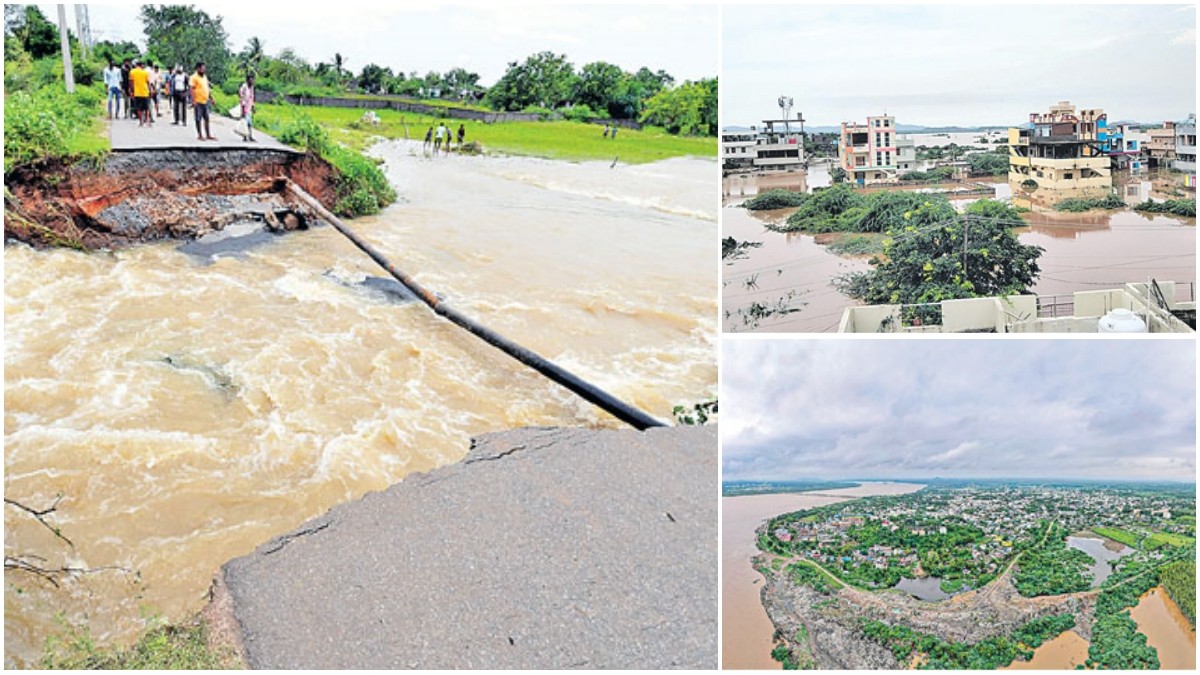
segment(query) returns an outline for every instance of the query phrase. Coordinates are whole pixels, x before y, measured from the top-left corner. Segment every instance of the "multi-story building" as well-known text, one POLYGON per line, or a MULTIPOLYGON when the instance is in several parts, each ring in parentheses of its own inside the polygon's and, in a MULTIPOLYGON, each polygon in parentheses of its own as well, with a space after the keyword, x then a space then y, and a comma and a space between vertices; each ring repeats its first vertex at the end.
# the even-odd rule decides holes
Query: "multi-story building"
POLYGON ((1109 128, 1109 155, 1112 160, 1112 167, 1116 170, 1128 170, 1137 174, 1145 168, 1146 148, 1150 139, 1149 134, 1132 125, 1122 124, 1109 128))
POLYGON ((798 114, 795 120, 764 120, 762 128, 751 126, 749 130, 730 129, 722 132, 721 142, 723 167, 725 171, 751 170, 760 171, 791 171, 805 167, 803 119, 798 114))
POLYGON ((721 135, 721 146, 723 169, 728 172, 733 171, 752 169, 756 153, 754 149, 757 133, 754 126, 748 130, 736 129, 722 130, 721 135))
POLYGON ((846 171, 848 178, 861 185, 867 183, 890 182, 897 180, 899 173, 915 169, 915 148, 911 139, 903 138, 897 133, 894 116, 869 116, 865 125, 852 122, 842 122, 839 143, 839 166, 846 171))
POLYGON ((1066 198, 1085 197, 1104 197, 1112 188, 1111 161, 1108 155, 1109 143, 1106 114, 1100 109, 1086 109, 1078 111, 1066 100, 1052 106, 1047 114, 1032 113, 1027 127, 1009 129, 1009 182, 1014 192, 1024 190, 1038 200, 1053 203, 1066 198))
POLYGON ((1177 170, 1196 174, 1196 119, 1195 114, 1190 114, 1187 120, 1181 121, 1174 125, 1175 151, 1176 159, 1172 162, 1171 167, 1177 170))
POLYGON ((1154 167, 1169 167, 1176 157, 1175 148, 1176 139, 1173 121, 1166 121, 1161 128, 1153 128, 1149 130, 1150 142, 1146 145, 1149 155, 1149 166, 1154 167))

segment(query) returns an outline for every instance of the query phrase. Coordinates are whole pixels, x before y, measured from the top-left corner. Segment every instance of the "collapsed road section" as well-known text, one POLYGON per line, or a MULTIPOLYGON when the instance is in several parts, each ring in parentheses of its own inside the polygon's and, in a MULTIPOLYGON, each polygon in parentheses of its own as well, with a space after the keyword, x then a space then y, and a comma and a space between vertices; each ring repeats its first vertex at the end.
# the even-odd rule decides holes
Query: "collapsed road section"
POLYGON ((282 190, 285 177, 322 201, 334 199, 334 170, 320 158, 281 147, 244 149, 220 148, 210 149, 148 148, 130 152, 111 152, 101 163, 83 162, 71 165, 44 163, 19 168, 6 177, 5 208, 5 237, 38 246, 68 246, 81 249, 118 248, 138 243, 166 239, 193 240, 238 222, 254 222, 273 232, 303 228, 313 215, 282 190))

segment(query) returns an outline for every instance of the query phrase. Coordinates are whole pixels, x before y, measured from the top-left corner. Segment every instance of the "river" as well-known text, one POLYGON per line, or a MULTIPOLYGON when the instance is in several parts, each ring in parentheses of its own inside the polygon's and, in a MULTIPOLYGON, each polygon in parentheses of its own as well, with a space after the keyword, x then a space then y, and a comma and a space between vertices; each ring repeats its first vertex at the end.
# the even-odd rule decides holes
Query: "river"
POLYGON ((1179 670, 1196 670, 1196 632, 1178 607, 1169 597, 1163 588, 1159 586, 1144 594, 1137 605, 1129 612, 1138 626, 1138 630, 1147 636, 1148 644, 1157 650, 1162 669, 1179 670))
POLYGON ((762 605, 760 593, 764 579, 753 567, 751 560, 757 553, 755 531, 762 522, 776 515, 872 495, 905 494, 922 489, 922 485, 903 483, 864 483, 856 487, 810 493, 757 495, 722 498, 722 668, 727 669, 780 669, 782 665, 771 659, 774 627, 762 605))
MULTIPOLYGON (((58 591, 22 573, 5 572, 5 664, 31 666, 48 634, 62 631, 54 616, 88 624, 97 641, 129 639, 142 625, 142 610, 175 619, 201 607, 212 576, 221 564, 341 502, 462 458, 474 434, 531 425, 618 426, 614 420, 416 304, 396 304, 353 283, 381 271, 330 227, 275 238, 238 256, 199 261, 164 243, 95 254, 5 247, 5 495, 39 509, 64 496, 51 520, 75 543, 72 550, 14 507, 5 509, 6 554, 42 555, 50 566, 118 567, 68 579, 58 591)), ((716 396, 715 160, 677 159, 641 166, 557 162, 523 158, 419 157, 419 145, 398 142, 375 146, 401 198, 381 215, 353 221, 352 227, 453 306, 661 418, 670 419, 672 407, 716 396)))

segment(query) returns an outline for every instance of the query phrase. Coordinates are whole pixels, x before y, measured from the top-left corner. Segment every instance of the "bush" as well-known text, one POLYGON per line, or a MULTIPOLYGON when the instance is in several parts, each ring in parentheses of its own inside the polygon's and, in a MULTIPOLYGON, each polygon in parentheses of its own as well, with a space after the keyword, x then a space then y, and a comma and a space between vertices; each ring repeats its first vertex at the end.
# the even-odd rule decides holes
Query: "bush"
POLYGON ((841 183, 815 192, 801 204, 800 208, 787 219, 787 227, 782 229, 817 232, 826 232, 835 230, 835 219, 851 208, 865 206, 866 202, 864 197, 856 192, 849 184, 841 183))
POLYGON ((330 146, 322 156, 333 165, 338 174, 336 187, 338 198, 333 209, 336 214, 353 217, 377 213, 385 206, 395 201, 396 194, 385 175, 373 161, 355 151, 339 146, 330 146))
POLYGON ((528 106, 520 111, 520 112, 531 114, 537 114, 542 121, 546 121, 556 116, 555 111, 548 108, 537 106, 528 106))
POLYGON ((809 197, 805 193, 782 189, 773 189, 761 193, 743 202, 743 207, 749 210, 769 210, 799 206, 809 197))
POLYGON ((1179 216, 1192 217, 1196 217, 1196 204, 1195 200, 1180 199, 1178 200, 1167 200, 1163 202, 1156 202, 1148 200, 1133 207, 1135 211, 1141 212, 1158 213, 1167 213, 1179 216))
POLYGON ((563 118, 571 121, 584 122, 594 118, 605 116, 598 113, 585 104, 578 104, 568 108, 564 108, 559 111, 563 118))
POLYGON ((14 166, 42 159, 66 158, 71 155, 71 143, 76 137, 90 129, 104 96, 95 87, 79 87, 74 95, 68 94, 57 85, 40 88, 34 92, 16 91, 6 97, 4 108, 5 125, 4 146, 6 174, 14 166))
POLYGON ((1121 209, 1126 207, 1125 202, 1114 194, 1110 194, 1101 199, 1087 198, 1077 198, 1062 200, 1055 205, 1055 209, 1059 211, 1074 212, 1082 212, 1094 209, 1121 209))

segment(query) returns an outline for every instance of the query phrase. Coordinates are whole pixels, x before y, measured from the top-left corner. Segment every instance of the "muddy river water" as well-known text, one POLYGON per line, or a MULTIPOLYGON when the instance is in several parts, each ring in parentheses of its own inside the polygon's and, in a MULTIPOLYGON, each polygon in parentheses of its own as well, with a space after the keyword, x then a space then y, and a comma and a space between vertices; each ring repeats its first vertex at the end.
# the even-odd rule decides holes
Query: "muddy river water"
MULTIPOLYGON (((827 165, 817 165, 806 175, 802 172, 765 176, 730 176, 723 179, 722 236, 762 243, 761 247, 748 249, 746 257, 723 265, 723 330, 730 332, 828 332, 836 330, 843 309, 858 303, 840 293, 830 282, 835 276, 870 269, 867 256, 839 256, 807 234, 767 232, 765 222, 782 223, 793 209, 751 213, 739 207, 741 202, 761 191, 780 187, 804 192, 828 184, 827 165), (744 318, 755 301, 773 309, 781 302, 800 311, 753 320, 744 318)), ((1045 248, 1038 262, 1042 272, 1031 290, 1038 295, 1068 295, 1075 292, 1119 287, 1128 282, 1143 282, 1149 279, 1183 282, 1175 288, 1178 300, 1195 299, 1196 261, 1196 219, 1157 214, 1142 214, 1131 210, 1062 213, 1036 205, 1025 217, 1031 225, 1015 230, 1021 242, 1045 248)), ((1120 185, 1129 204, 1139 203, 1152 193, 1150 178, 1120 185)), ((1000 200, 1012 196, 1008 184, 999 179, 985 179, 1000 200)), ((960 209, 977 199, 951 200, 960 209)), ((1170 196, 1154 192, 1155 199, 1170 196)))
POLYGON ((771 659, 774 627, 761 603, 762 576, 753 567, 751 560, 757 553, 755 530, 763 521, 781 514, 872 495, 903 494, 918 491, 923 485, 901 483, 865 483, 853 488, 806 493, 722 497, 722 668, 727 669, 781 669, 781 664, 771 659))
MULTIPOLYGON (((614 420, 416 304, 400 304, 354 283, 381 271, 330 227, 278 237, 239 256, 197 261, 165 243, 94 255, 12 246, 4 249, 5 495, 39 509, 63 498, 51 520, 75 543, 70 549, 13 507, 5 510, 6 553, 44 557, 49 567, 108 568, 68 580, 57 590, 23 573, 5 573, 5 662, 12 667, 33 664, 46 636, 61 629, 54 616, 86 623, 97 640, 129 639, 142 624, 143 611, 176 619, 202 606, 211 577, 221 564, 341 502, 463 457, 474 434, 530 425, 618 426, 614 420)), ((672 406, 709 399, 716 393, 714 244, 716 240, 715 162, 682 158, 641 166, 557 162, 516 158, 420 158, 409 144, 376 145, 401 199, 379 216, 355 220, 352 226, 423 284, 466 313, 657 416, 669 420, 672 406)))

